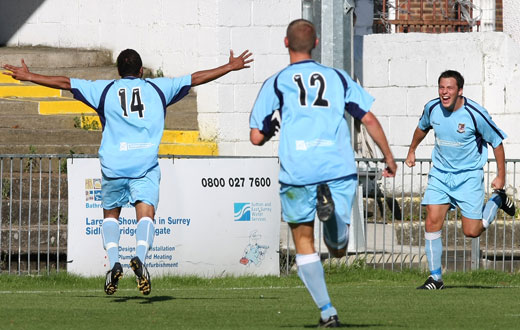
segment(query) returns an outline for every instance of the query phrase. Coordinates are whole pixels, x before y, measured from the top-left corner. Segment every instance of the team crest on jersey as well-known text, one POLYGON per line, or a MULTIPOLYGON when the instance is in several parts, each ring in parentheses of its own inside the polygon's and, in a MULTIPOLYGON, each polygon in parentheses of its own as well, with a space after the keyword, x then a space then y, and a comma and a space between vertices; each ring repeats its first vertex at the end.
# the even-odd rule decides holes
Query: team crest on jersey
POLYGON ((465 124, 463 123, 459 123, 458 126, 457 132, 462 133, 466 132, 465 131, 465 124))

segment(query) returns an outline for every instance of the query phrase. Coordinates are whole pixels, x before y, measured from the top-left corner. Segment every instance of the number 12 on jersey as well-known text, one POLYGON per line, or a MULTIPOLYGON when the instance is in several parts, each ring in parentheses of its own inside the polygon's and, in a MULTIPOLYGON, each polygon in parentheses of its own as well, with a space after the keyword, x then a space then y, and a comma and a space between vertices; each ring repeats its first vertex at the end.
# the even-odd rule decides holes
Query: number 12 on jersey
MULTIPOLYGON (((329 107, 329 102, 323 97, 325 93, 326 87, 326 81, 324 77, 320 73, 314 72, 309 77, 308 82, 308 86, 318 89, 316 96, 313 101, 311 105, 313 107, 329 107)), ((304 83, 301 72, 293 75, 293 79, 294 83, 298 86, 299 92, 299 102, 302 107, 307 107, 307 90, 304 83)))
MULTIPOLYGON (((132 95, 130 105, 130 112, 138 112, 139 119, 144 117, 145 106, 141 99, 141 93, 139 87, 132 88, 132 95)), ((127 95, 126 88, 120 88, 118 91, 121 107, 123 111, 123 116, 128 118, 127 105, 127 95)))

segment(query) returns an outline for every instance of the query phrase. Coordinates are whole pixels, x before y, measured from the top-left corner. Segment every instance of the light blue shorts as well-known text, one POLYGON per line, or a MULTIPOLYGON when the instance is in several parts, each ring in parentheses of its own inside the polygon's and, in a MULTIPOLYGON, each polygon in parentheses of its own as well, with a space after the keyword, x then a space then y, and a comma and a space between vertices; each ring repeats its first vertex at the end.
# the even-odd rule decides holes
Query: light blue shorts
MULTIPOLYGON (((347 232, 347 225, 350 225, 352 207, 356 192, 357 182, 357 176, 356 174, 347 177, 326 182, 330 189, 335 206, 334 217, 323 223, 324 233, 324 239, 328 246, 338 249, 344 248, 348 241, 347 232)), ((314 221, 316 215, 317 189, 318 184, 313 184, 302 186, 296 186, 288 185, 281 183, 280 194, 283 220, 289 223, 302 223, 314 221)))
POLYGON ((103 208, 108 210, 123 206, 129 203, 134 206, 136 202, 140 201, 153 206, 157 212, 157 208, 159 199, 159 186, 161 177, 161 173, 158 165, 148 171, 143 177, 137 178, 109 178, 102 174, 102 202, 103 208))
POLYGON ((470 219, 482 219, 482 214, 485 194, 484 187, 484 171, 481 169, 477 170, 465 171, 454 173, 444 172, 432 167, 429 174, 428 184, 422 201, 422 205, 452 204, 452 207, 458 206, 461 210, 462 215, 470 219))

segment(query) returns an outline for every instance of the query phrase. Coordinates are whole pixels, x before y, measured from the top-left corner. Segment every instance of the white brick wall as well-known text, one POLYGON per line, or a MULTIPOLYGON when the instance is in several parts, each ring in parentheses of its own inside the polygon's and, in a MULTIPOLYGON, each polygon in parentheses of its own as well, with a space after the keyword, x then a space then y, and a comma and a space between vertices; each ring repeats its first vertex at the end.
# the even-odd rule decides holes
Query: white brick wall
MULTIPOLYGON (((252 147, 248 140, 248 119, 250 110, 260 86, 265 79, 288 64, 289 60, 283 41, 287 23, 301 16, 301 0, 192 0, 188 1, 100 0, 45 0, 9 41, 10 45, 42 44, 57 47, 103 48, 111 50, 115 57, 124 48, 134 48, 142 55, 145 66, 155 70, 162 69, 166 76, 176 76, 214 67, 226 63, 231 47, 237 54, 247 48, 253 52, 255 61, 250 69, 232 73, 222 79, 197 88, 198 96, 199 126, 202 137, 219 141, 220 155, 276 155, 278 142, 275 140, 262 147, 252 147)), ((363 85, 377 98, 372 111, 378 116, 388 136, 396 157, 404 159, 413 132, 425 102, 437 96, 437 79, 440 72, 448 68, 458 70, 466 77, 465 95, 484 105, 496 121, 509 135, 506 145, 508 158, 520 158, 520 138, 515 123, 519 119, 520 101, 518 94, 520 87, 520 45, 509 38, 508 34, 520 43, 520 9, 515 0, 504 0, 504 33, 396 34, 364 36, 363 65, 363 85)), ((431 133, 417 152, 417 157, 429 157, 434 138, 431 133)))
POLYGON ((503 28, 504 32, 512 37, 516 42, 520 44, 520 6, 518 6, 518 0, 503 0, 503 28))
MULTIPOLYGON (((440 73, 448 68, 460 71, 465 78, 464 95, 482 104, 489 112, 495 121, 509 136, 505 143, 507 151, 506 158, 520 158, 519 138, 514 137, 516 130, 511 123, 520 120, 520 98, 516 92, 520 87, 520 46, 504 33, 487 32, 482 33, 420 34, 369 35, 364 37, 363 62, 363 76, 364 86, 376 99, 372 110, 383 123, 387 118, 388 126, 383 125, 396 157, 405 158, 412 135, 426 102, 437 97, 437 80, 440 73)), ((433 134, 429 134, 418 150, 417 157, 429 157, 434 142, 433 134)))
POLYGON ((220 143, 220 153, 224 155, 249 154, 275 155, 274 142, 263 148, 249 148, 248 143, 248 117, 252 105, 263 80, 288 64, 288 56, 283 44, 286 25, 293 19, 301 17, 301 0, 209 0, 171 1, 116 0, 112 1, 96 0, 46 0, 9 41, 8 45, 34 45, 39 44, 57 47, 103 48, 111 50, 115 59, 120 51, 127 48, 134 48, 141 54, 145 66, 155 70, 160 69, 168 76, 178 76, 221 65, 227 62, 230 48, 237 54, 246 49, 253 51, 255 60, 250 69, 232 73, 217 81, 197 88, 199 126, 202 138, 215 139, 220 143))

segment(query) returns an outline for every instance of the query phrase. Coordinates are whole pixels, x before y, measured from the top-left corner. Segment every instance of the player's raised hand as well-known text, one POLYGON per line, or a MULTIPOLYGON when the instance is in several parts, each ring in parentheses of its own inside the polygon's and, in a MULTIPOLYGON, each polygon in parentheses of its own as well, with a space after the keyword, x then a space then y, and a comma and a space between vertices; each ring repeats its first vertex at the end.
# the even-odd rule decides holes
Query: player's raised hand
POLYGON ((12 77, 17 80, 26 81, 30 80, 30 77, 31 73, 28 68, 23 59, 21 61, 21 67, 14 66, 7 64, 3 65, 4 69, 8 70, 7 72, 3 72, 3 73, 12 77))
POLYGON ((239 55, 238 57, 234 57, 234 55, 233 50, 230 50, 229 63, 232 67, 232 71, 240 70, 244 68, 249 68, 249 63, 253 62, 253 58, 248 58, 253 55, 252 54, 249 50, 246 50, 239 55))

